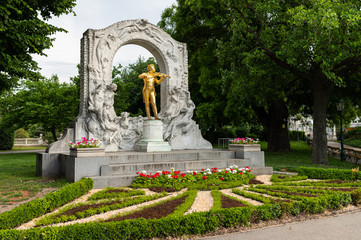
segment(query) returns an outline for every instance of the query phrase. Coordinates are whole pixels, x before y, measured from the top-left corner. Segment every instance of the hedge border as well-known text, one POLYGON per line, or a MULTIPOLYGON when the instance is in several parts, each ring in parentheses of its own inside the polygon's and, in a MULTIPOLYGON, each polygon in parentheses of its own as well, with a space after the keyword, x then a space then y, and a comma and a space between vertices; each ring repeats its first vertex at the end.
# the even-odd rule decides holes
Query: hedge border
POLYGON ((93 180, 89 178, 83 178, 77 182, 72 184, 67 185, 54 192, 47 194, 45 197, 33 200, 29 202, 16 207, 9 211, 0 214, 0 229, 9 229, 14 228, 33 219, 41 216, 51 211, 56 208, 61 206, 81 196, 93 188, 93 180))

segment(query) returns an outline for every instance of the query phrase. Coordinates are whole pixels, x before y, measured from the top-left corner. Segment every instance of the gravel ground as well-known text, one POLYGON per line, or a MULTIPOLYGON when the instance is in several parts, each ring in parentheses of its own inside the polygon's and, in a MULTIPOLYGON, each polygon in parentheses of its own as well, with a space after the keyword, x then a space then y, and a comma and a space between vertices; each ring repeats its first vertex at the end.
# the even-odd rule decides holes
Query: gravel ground
POLYGON ((237 198, 243 201, 245 201, 255 206, 259 206, 264 204, 262 203, 252 199, 246 198, 242 196, 235 194, 232 192, 232 189, 225 189, 220 191, 226 195, 230 195, 229 196, 237 198))
POLYGON ((208 211, 212 208, 213 204, 213 198, 210 191, 199 191, 198 190, 197 195, 191 207, 185 214, 185 215, 188 214, 195 212, 203 212, 208 211))

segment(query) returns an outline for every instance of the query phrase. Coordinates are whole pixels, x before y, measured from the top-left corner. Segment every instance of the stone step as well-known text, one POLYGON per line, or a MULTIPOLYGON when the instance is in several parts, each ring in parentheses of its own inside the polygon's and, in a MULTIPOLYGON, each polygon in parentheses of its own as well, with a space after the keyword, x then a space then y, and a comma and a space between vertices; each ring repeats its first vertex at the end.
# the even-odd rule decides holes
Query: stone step
POLYGON ((144 170, 148 172, 153 172, 165 170, 170 171, 172 167, 176 170, 186 171, 184 170, 198 170, 216 167, 219 168, 226 168, 230 166, 236 165, 240 167, 244 167, 252 165, 250 159, 219 159, 215 160, 211 159, 209 160, 183 161, 162 162, 150 163, 113 164, 101 166, 100 171, 100 176, 115 175, 134 174, 134 173, 143 171, 144 170))
MULTIPOLYGON (((134 174, 129 174, 131 175, 123 175, 103 176, 91 176, 94 182, 93 188, 98 189, 108 187, 112 187, 129 186, 138 175, 134 174)), ((252 173, 256 175, 272 175, 272 171, 273 171, 272 167, 250 167, 254 170, 252 170, 252 173)))
POLYGON ((109 153, 105 154, 109 159, 109 165, 115 164, 130 163, 154 163, 163 162, 184 161, 207 160, 211 160, 228 159, 235 158, 235 152, 231 151, 213 150, 188 150, 184 151, 180 150, 175 150, 177 151, 165 152, 144 153, 138 152, 129 152, 109 153))

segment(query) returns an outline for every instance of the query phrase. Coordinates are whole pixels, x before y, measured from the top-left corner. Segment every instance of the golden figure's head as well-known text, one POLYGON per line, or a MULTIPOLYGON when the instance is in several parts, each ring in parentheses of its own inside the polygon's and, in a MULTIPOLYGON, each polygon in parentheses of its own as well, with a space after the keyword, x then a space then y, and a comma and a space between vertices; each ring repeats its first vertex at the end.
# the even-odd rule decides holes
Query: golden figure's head
POLYGON ((147 70, 150 72, 155 72, 155 68, 154 64, 150 64, 147 66, 147 70))

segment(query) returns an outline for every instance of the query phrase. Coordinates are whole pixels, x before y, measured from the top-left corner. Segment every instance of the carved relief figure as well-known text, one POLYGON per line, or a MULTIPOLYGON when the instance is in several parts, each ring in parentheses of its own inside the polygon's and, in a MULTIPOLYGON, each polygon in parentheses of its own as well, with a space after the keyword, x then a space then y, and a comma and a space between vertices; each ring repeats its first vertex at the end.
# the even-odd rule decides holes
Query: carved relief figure
POLYGON ((178 87, 176 87, 170 91, 169 95, 170 95, 168 99, 170 102, 166 111, 162 115, 162 119, 165 126, 164 134, 163 136, 164 140, 170 141, 176 137, 180 134, 182 135, 186 134, 191 131, 194 127, 195 123, 192 119, 195 106, 193 102, 190 98, 190 94, 187 90, 183 90, 178 87))
POLYGON ((165 77, 169 77, 170 79, 170 76, 161 73, 155 72, 155 68, 154 64, 150 64, 147 68, 148 72, 147 73, 143 73, 138 76, 139 78, 144 80, 144 86, 142 94, 143 94, 143 101, 145 104, 145 106, 147 117, 150 121, 151 117, 150 112, 150 108, 149 104, 153 105, 152 106, 153 112, 155 119, 155 120, 159 120, 158 115, 156 104, 156 95, 154 85, 154 83, 160 84, 164 79, 165 77))

